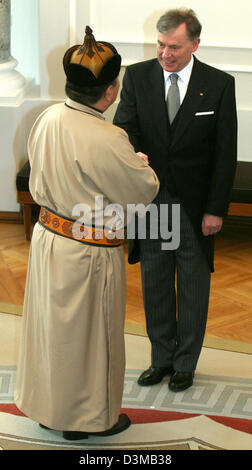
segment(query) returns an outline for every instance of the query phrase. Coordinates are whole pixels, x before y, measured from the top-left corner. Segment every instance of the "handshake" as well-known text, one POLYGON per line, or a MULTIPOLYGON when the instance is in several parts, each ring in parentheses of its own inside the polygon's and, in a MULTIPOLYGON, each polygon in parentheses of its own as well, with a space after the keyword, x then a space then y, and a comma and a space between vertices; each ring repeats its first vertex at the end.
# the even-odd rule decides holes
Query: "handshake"
POLYGON ((137 152, 137 155, 139 155, 141 159, 148 163, 149 163, 148 156, 145 154, 141 152, 137 152))

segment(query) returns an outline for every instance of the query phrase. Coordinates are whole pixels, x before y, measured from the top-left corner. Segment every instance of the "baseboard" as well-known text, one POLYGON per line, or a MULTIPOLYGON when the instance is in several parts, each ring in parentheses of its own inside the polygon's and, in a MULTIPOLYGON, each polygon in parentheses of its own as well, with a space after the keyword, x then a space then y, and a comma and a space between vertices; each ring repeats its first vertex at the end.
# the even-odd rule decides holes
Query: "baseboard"
MULTIPOLYGON (((14 212, 0 211, 0 223, 13 223, 22 224, 24 223, 23 212, 22 208, 21 206, 20 212, 14 212)), ((32 205, 31 220, 32 222, 36 222, 38 218, 39 210, 39 206, 37 205, 32 205)))
POLYGON ((252 217, 246 216, 242 216, 228 215, 228 217, 224 219, 224 226, 229 227, 239 227, 246 228, 246 227, 251 229, 252 225, 252 217))
POLYGON ((247 217, 252 218, 252 204, 246 203, 230 203, 228 215, 229 213, 229 216, 236 216, 247 217))
POLYGON ((21 212, 12 212, 0 211, 0 223, 19 223, 19 224, 23 223, 23 219, 22 214, 21 212))

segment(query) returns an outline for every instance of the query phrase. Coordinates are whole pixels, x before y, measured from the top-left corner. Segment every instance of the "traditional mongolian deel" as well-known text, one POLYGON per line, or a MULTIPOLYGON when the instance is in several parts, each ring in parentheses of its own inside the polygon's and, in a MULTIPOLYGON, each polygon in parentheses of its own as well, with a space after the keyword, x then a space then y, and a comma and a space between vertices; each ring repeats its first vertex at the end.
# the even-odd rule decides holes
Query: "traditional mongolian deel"
MULTIPOLYGON (((125 278, 124 251, 122 246, 105 247, 82 243, 57 234, 37 222, 34 229, 31 245, 23 313, 23 324, 15 396, 15 401, 19 409, 33 420, 53 429, 69 431, 100 432, 111 428, 117 422, 121 407, 125 367, 124 354, 125 278)), ((35 202, 66 219, 73 219, 72 211, 76 204, 85 203, 90 207, 94 217, 96 196, 103 195, 104 209, 111 203, 118 203, 126 210, 127 204, 149 204, 159 191, 159 183, 155 173, 134 151, 124 131, 104 120, 101 113, 69 99, 65 103, 54 105, 43 112, 34 124, 28 143, 29 157, 31 165, 30 190, 35 202)), ((59 224, 55 216, 55 228, 59 224)))

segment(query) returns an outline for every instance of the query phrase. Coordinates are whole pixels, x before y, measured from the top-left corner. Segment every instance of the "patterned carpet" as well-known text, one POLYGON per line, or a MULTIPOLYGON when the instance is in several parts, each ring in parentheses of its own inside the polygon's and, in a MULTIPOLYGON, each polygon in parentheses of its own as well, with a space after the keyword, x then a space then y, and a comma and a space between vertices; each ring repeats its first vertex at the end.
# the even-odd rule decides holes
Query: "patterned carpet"
POLYGON ((13 403, 13 394, 16 370, 16 366, 0 366, 0 448, 8 450, 81 450, 86 451, 95 450, 99 451, 120 450, 142 451, 201 450, 252 450, 252 379, 240 377, 224 377, 200 374, 196 374, 193 386, 184 392, 175 394, 167 390, 168 377, 164 379, 162 383, 151 387, 139 387, 136 382, 141 369, 126 369, 125 384, 123 400, 123 411, 127 413, 133 422, 129 429, 118 435, 104 438, 92 436, 87 440, 72 443, 64 440, 60 432, 42 429, 35 423, 20 412, 13 403))
MULTIPOLYGON (((129 331, 125 333, 126 353, 126 369, 124 393, 122 406, 124 411, 130 416, 132 424, 127 430, 120 434, 104 438, 91 436, 86 440, 72 443, 64 440, 60 432, 46 430, 41 428, 34 422, 20 413, 13 403, 13 393, 15 381, 21 321, 21 316, 0 313, 0 449, 33 450, 79 450, 83 455, 100 454, 117 451, 123 453, 138 452, 165 453, 180 450, 216 450, 212 455, 218 454, 218 462, 226 453, 219 453, 218 449, 231 450, 252 450, 252 390, 251 345, 234 344, 234 349, 225 343, 205 341, 197 368, 193 386, 184 392, 175 394, 168 390, 168 377, 163 380, 161 384, 144 388, 137 386, 137 376, 149 366, 151 352, 149 340, 139 331, 129 331)), ((1 465, 5 454, 0 451, 1 465)), ((199 456, 205 452, 195 452, 199 456)))

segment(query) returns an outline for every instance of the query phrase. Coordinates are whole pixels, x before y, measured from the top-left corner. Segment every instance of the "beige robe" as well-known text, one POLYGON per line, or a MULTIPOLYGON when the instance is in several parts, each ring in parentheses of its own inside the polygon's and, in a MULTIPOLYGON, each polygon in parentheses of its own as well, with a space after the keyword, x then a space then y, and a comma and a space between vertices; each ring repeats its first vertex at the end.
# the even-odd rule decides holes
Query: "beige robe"
MULTIPOLYGON (((123 247, 104 248, 81 243, 50 232, 37 223, 34 228, 31 244, 23 311, 22 328, 15 394, 15 403, 22 412, 32 419, 53 429, 94 432, 103 431, 110 428, 117 422, 121 407, 125 367, 124 332, 125 304, 125 272, 123 247)), ((104 207, 111 203, 121 204, 126 211, 126 205, 142 203, 147 206, 155 197, 159 188, 159 182, 153 170, 135 154, 126 134, 123 130, 105 121, 101 113, 67 99, 66 103, 54 105, 45 110, 36 121, 29 137, 28 150, 31 165, 30 190, 35 202, 69 218, 73 218, 72 211, 75 204, 84 203, 90 205, 94 219, 95 196, 104 196, 104 207)))

